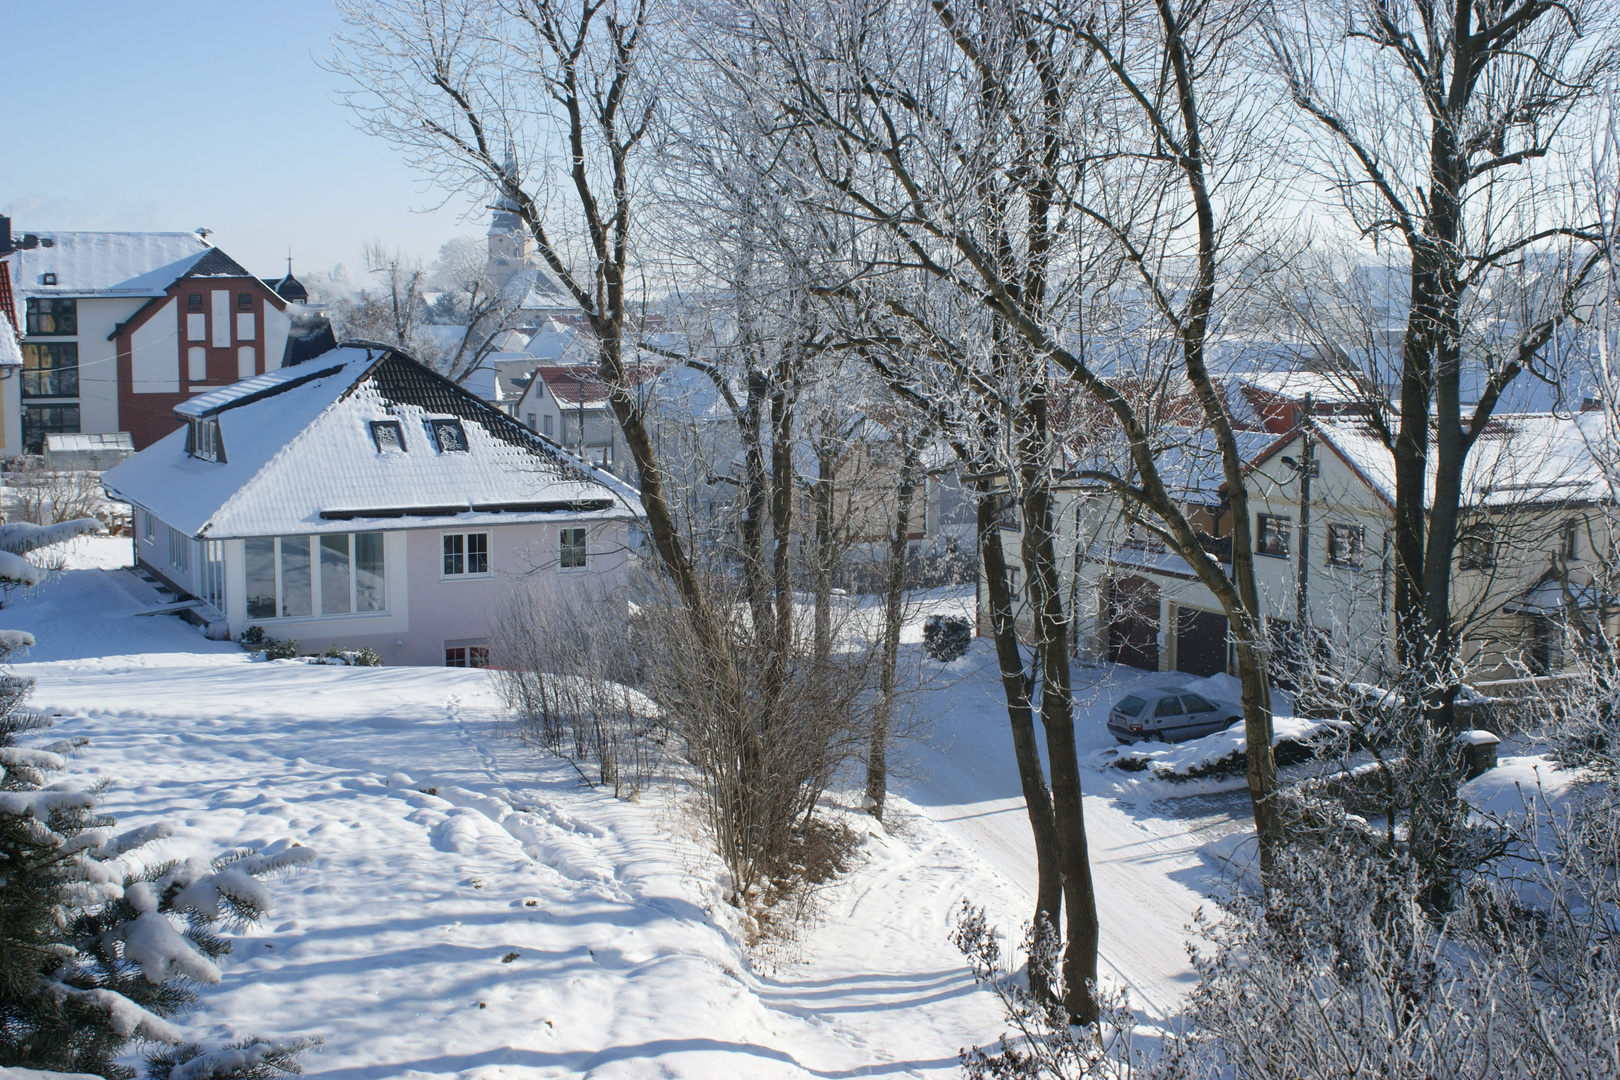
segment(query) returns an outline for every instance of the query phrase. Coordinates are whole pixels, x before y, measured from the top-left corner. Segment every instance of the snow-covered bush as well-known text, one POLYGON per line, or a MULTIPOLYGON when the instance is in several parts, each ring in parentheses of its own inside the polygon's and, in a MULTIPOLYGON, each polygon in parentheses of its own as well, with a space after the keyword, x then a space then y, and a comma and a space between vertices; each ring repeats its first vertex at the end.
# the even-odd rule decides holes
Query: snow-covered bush
MULTIPOLYGON (((114 819, 97 811, 98 791, 67 782, 47 783, 84 739, 39 746, 23 746, 18 739, 48 727, 50 722, 22 709, 31 683, 8 674, 0 678, 0 1065, 124 1077, 135 1073, 114 1061, 136 1042, 181 1045, 182 1032, 171 1020, 196 999, 195 986, 220 980, 217 959, 229 951, 229 943, 215 932, 217 925, 255 923, 271 906, 260 877, 310 864, 315 856, 311 849, 283 844, 261 851, 234 851, 210 862, 198 859, 144 866, 129 857, 169 834, 166 824, 117 833, 114 819)), ((267 1076, 271 1073, 179 1073, 174 1076, 267 1076)), ((258 1063, 290 1063, 288 1046, 258 1063)))
POLYGON ((995 994, 1012 1032, 1003 1034, 995 1048, 970 1047, 960 1052, 963 1069, 968 1080, 1077 1080, 1081 1077, 1120 1080, 1142 1076, 1151 1067, 1132 1039, 1137 1020, 1120 994, 1101 993, 1099 1028, 1072 1026, 1065 1008, 1060 939, 1049 927, 1039 933, 1028 927, 1021 947, 1028 959, 1029 979, 1051 988, 1050 994, 1036 995, 1029 991, 1027 981, 1008 969, 996 928, 988 923, 983 909, 964 901, 951 939, 967 960, 976 983, 995 994))
POLYGON ((950 663, 964 655, 972 642, 972 624, 968 619, 958 616, 950 616, 935 614, 927 617, 924 623, 924 651, 932 658, 943 663, 950 663))
POLYGON ((382 666, 381 656, 372 648, 364 647, 357 649, 346 648, 334 642, 315 662, 319 663, 355 666, 375 667, 382 666))
POLYGON ((665 731, 653 701, 630 686, 638 675, 628 639, 625 603, 566 602, 524 582, 503 599, 492 656, 503 697, 517 719, 523 736, 580 766, 594 761, 598 783, 611 787, 617 796, 632 796, 647 787, 664 756, 665 731))
POLYGON ((29 456, 13 460, 6 471, 7 517, 12 521, 47 526, 96 516, 104 501, 100 473, 92 470, 54 468, 41 457, 29 456))
POLYGON ((101 531, 103 527, 93 516, 43 525, 22 521, 0 525, 0 589, 8 590, 19 587, 33 586, 45 580, 59 565, 43 564, 27 557, 34 553, 68 541, 78 536, 101 531))

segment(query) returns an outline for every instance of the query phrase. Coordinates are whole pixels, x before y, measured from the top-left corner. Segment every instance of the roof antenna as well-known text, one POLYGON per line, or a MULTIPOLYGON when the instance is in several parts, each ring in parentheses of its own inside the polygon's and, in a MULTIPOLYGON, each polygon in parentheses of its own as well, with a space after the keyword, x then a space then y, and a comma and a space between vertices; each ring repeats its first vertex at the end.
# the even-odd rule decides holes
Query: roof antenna
POLYGON ((197 227, 194 231, 201 241, 206 242, 207 238, 211 234, 213 230, 203 227, 197 227))

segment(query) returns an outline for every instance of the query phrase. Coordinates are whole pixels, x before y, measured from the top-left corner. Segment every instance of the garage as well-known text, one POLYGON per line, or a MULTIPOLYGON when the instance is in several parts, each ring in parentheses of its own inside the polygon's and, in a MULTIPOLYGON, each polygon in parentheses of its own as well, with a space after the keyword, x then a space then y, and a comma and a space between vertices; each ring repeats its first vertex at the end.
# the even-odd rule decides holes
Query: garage
POLYGON ((1177 671, 1204 677, 1225 672, 1227 668, 1229 622, 1224 614, 1183 607, 1177 607, 1176 612, 1176 634, 1175 667, 1177 671))
POLYGON ((1158 634, 1159 630, 1160 588, 1153 582, 1139 575, 1113 580, 1108 589, 1109 628, 1108 633, 1108 659, 1113 662, 1148 670, 1159 670, 1158 634))

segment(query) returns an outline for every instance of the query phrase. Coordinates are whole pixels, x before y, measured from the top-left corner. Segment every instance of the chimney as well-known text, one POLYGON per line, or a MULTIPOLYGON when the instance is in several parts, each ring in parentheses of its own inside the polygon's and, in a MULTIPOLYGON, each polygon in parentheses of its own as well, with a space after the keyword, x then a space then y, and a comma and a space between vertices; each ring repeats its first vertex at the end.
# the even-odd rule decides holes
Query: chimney
POLYGON ((0 256, 8 255, 13 251, 11 227, 11 218, 6 215, 0 215, 0 256))

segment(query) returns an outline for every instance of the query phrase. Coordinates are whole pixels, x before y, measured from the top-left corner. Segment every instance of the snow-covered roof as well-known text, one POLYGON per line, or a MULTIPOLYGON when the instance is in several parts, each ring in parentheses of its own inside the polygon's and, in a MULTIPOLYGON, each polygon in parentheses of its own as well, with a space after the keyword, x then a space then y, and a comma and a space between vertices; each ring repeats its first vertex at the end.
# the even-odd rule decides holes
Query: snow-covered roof
MULTIPOLYGON (((1155 441, 1160 446, 1155 455, 1159 473, 1172 498, 1202 502, 1220 498, 1226 482, 1220 450, 1213 429, 1166 426, 1157 433, 1155 441)), ((1096 471, 1110 472, 1136 483, 1137 475, 1125 440, 1121 437, 1105 446, 1096 445, 1091 459, 1071 459, 1071 472, 1096 471)), ((1280 438, 1270 432, 1233 430, 1242 460, 1252 463, 1280 438)))
POLYGON ((641 513, 631 494, 604 483, 563 450, 398 351, 345 346, 298 367, 283 369, 195 397, 175 410, 186 419, 217 421, 225 460, 214 462, 187 453, 187 430, 175 432, 103 475, 103 484, 114 496, 140 505, 188 535, 213 539, 455 524, 511 523, 574 517, 627 517, 641 513), (403 448, 389 446, 395 433, 403 448))
MULTIPOLYGON (((1478 507, 1575 502, 1584 503, 1610 501, 1615 498, 1602 463, 1616 456, 1602 410, 1566 416, 1550 413, 1509 414, 1492 418, 1470 453, 1463 484, 1463 504, 1478 507)), ((1394 456, 1365 421, 1319 418, 1314 427, 1324 441, 1337 452, 1387 504, 1395 504, 1394 456)), ((1433 498, 1435 455, 1431 452, 1427 499, 1433 498)))
POLYGON ((541 362, 556 363, 577 359, 577 355, 586 343, 581 332, 554 319, 549 318, 542 322, 529 339, 523 350, 541 362))
POLYGON ((486 355, 475 368, 461 381, 461 385, 484 400, 494 404, 511 403, 521 398, 529 382, 530 374, 536 363, 534 358, 523 352, 493 352, 486 355))
POLYGON ((421 327, 420 331, 441 350, 452 353, 458 348, 466 336, 468 327, 452 324, 429 324, 421 327))
POLYGON ((37 246, 15 251, 6 260, 20 296, 157 296, 214 249, 192 232, 39 232, 37 246), (47 274, 55 276, 55 284, 44 284, 47 274))
POLYGON ((543 267, 532 265, 516 272, 504 287, 511 296, 520 297, 519 308, 530 309, 553 307, 559 304, 572 304, 573 300, 559 282, 543 267))
POLYGON ((536 373, 556 401, 563 407, 607 408, 608 403, 608 390, 596 370, 588 365, 572 365, 565 367, 537 367, 536 373))
POLYGON ((23 361, 17 334, 9 319, 4 311, 0 311, 0 367, 20 367, 23 361))
POLYGON ((1358 383, 1358 376, 1350 372, 1336 373, 1301 370, 1286 371, 1262 371, 1238 373, 1230 377, 1238 384, 1252 387, 1294 401, 1301 401, 1308 393, 1316 404, 1358 404, 1364 402, 1368 396, 1358 383))

